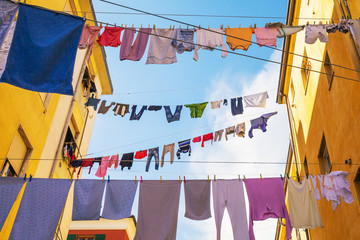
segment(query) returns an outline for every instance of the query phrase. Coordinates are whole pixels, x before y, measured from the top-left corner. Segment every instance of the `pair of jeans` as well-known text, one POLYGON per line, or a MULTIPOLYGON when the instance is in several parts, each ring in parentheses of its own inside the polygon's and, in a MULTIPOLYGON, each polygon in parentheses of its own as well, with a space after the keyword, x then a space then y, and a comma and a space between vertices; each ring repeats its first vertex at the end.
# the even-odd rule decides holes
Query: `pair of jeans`
POLYGON ((154 155, 155 159, 155 169, 158 170, 159 166, 159 147, 157 147, 155 148, 149 149, 148 152, 148 156, 146 164, 146 172, 150 171, 149 170, 151 160, 154 155))
POLYGON ((168 123, 175 121, 179 121, 180 120, 180 116, 182 108, 182 105, 178 105, 175 110, 174 114, 172 114, 169 106, 164 106, 165 111, 166 115, 166 116, 168 123))

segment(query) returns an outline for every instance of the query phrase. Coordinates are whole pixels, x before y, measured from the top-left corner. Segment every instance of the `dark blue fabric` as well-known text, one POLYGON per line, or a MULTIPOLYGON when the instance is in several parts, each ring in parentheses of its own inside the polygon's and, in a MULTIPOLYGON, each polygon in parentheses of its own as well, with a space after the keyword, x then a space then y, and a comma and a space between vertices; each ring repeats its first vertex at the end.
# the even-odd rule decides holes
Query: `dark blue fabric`
POLYGON ((9 240, 29 239, 44 240, 54 239, 54 237, 59 220, 66 201, 71 184, 71 181, 67 179, 52 179, 54 180, 37 178, 27 182, 27 183, 15 221, 10 236, 9 240))
POLYGON ((0 46, 1 46, 3 42, 11 24, 18 10, 18 4, 4 0, 0 0, 0 46))
POLYGON ((33 91, 55 93, 73 95, 72 78, 77 49, 85 22, 82 18, 69 16, 21 4, 19 8, 19 13, 16 27, 5 70, 0 81, 22 88, 33 91))
POLYGON ((231 101, 231 107, 232 115, 234 116, 239 114, 243 114, 243 110, 242 97, 238 97, 236 100, 236 98, 232 98, 231 101))
POLYGON ((100 99, 94 98, 88 98, 88 100, 85 104, 85 106, 92 106, 96 112, 98 104, 100 101, 100 99))
POLYGON ((145 110, 147 110, 147 106, 146 105, 142 107, 138 113, 136 115, 136 111, 137 105, 133 105, 132 108, 131 117, 130 115, 130 120, 140 120, 141 117, 145 110))
POLYGON ((8 177, 10 178, 0 178, 0 229, 2 229, 4 223, 15 201, 17 196, 21 189, 21 188, 25 182, 23 179, 17 178, 12 178, 8 177))

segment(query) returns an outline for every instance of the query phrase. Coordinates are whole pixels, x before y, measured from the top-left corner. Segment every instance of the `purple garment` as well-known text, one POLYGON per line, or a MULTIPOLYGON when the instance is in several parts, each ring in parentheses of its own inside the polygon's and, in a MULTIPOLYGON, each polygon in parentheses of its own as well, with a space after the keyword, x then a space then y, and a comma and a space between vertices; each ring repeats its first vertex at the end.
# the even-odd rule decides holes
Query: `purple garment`
POLYGON ((185 217, 194 220, 203 220, 207 219, 211 217, 210 202, 210 182, 207 180, 188 180, 184 182, 185 204, 186 208, 185 211, 185 217))
POLYGON ((127 28, 129 29, 125 29, 122 40, 122 43, 120 49, 120 59, 121 61, 126 60, 139 61, 143 56, 146 49, 147 44, 151 30, 150 28, 140 28, 136 38, 133 45, 132 45, 134 37, 136 31, 135 28, 127 28))
POLYGON ((250 240, 255 240, 253 229, 253 220, 265 220, 269 218, 285 218, 286 222, 286 239, 291 239, 291 234, 292 228, 287 209, 285 202, 285 198, 283 182, 280 178, 266 178, 262 179, 246 179, 245 184, 249 201, 249 234, 250 240))
POLYGON ((0 48, 6 36, 9 31, 11 24, 15 17, 17 12, 18 12, 19 5, 10 1, 2 0, 0 2, 0 48))
POLYGON ((248 134, 251 139, 253 136, 253 130, 256 129, 260 129, 264 132, 266 132, 267 122, 270 117, 277 114, 277 112, 270 112, 272 113, 263 114, 261 117, 251 120, 251 127, 248 134))

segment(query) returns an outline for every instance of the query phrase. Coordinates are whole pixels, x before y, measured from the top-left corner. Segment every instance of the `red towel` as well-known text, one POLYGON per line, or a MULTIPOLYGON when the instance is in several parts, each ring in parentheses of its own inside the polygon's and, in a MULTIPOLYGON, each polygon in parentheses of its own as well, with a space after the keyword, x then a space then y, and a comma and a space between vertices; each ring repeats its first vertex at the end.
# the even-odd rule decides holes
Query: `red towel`
POLYGON ((207 141, 211 140, 211 144, 213 144, 213 138, 214 140, 213 132, 211 132, 211 133, 203 135, 202 143, 202 147, 204 147, 204 142, 207 141))

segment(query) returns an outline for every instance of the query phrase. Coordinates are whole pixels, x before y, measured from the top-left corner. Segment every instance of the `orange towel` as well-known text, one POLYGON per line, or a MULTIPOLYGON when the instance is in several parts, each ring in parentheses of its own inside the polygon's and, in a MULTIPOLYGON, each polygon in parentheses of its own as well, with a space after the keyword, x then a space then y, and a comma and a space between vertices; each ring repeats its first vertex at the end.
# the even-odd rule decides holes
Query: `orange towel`
POLYGON ((227 28, 225 29, 225 33, 227 36, 226 41, 229 46, 233 51, 237 49, 241 49, 245 51, 247 51, 247 50, 251 44, 251 40, 253 32, 253 29, 251 28, 227 28), (244 40, 237 39, 239 38, 244 39, 244 40), (233 36, 234 37, 229 37, 229 36, 233 36), (238 38, 234 38, 235 37, 236 37, 238 38))

